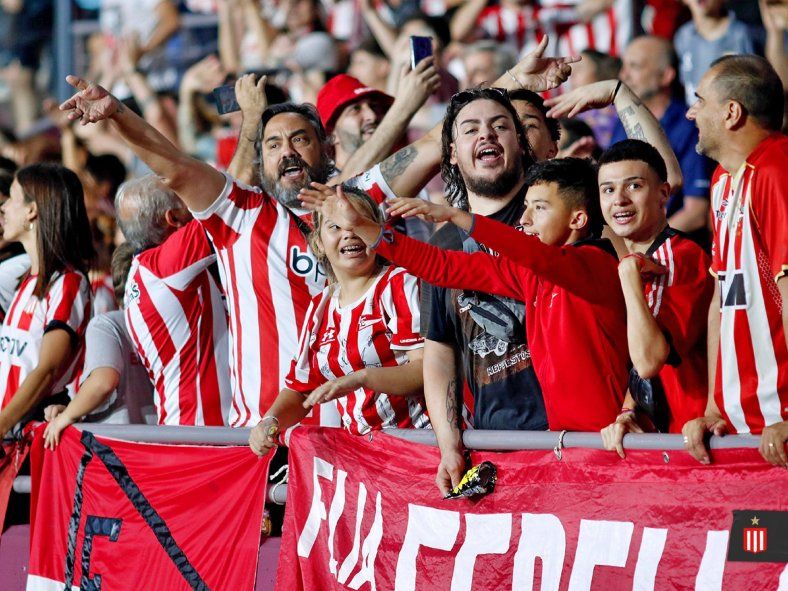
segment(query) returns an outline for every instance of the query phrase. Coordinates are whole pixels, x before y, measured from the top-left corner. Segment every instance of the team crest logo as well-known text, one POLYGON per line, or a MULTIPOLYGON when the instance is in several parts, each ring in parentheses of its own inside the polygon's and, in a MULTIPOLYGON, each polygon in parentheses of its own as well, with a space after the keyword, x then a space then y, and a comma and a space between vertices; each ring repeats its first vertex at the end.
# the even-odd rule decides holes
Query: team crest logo
MULTIPOLYGON (((743 529, 743 547, 744 551, 754 554, 758 554, 767 551, 767 529, 764 527, 747 527, 743 529)), ((759 525, 759 520, 757 516, 754 516, 751 520, 751 524, 754 526, 759 525)))

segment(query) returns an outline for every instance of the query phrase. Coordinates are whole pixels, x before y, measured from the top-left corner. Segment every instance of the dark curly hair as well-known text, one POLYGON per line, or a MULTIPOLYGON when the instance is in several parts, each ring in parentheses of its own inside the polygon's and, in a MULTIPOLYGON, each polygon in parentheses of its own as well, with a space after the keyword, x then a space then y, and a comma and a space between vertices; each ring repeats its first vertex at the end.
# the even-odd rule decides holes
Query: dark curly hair
POLYGON ((535 161, 528 140, 516 111, 512 105, 505 90, 496 88, 486 88, 476 87, 455 94, 451 99, 443 122, 441 139, 442 147, 442 154, 440 170, 442 178, 446 185, 445 195, 447 200, 452 206, 467 210, 469 206, 466 185, 457 165, 451 163, 451 146, 454 141, 453 132, 454 123, 459 112, 467 105, 477 100, 491 100, 503 106, 511 116, 522 153, 521 157, 523 174, 535 161))

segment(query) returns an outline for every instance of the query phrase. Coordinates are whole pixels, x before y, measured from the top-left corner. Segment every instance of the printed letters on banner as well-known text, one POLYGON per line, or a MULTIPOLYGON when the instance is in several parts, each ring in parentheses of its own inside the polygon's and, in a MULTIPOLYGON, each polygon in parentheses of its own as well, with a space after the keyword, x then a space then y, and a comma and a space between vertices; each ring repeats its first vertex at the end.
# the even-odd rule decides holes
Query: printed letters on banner
POLYGON ((290 439, 288 497, 277 581, 278 590, 448 591, 497 590, 580 591, 594 589, 719 589, 775 590, 788 583, 786 556, 769 553, 788 538, 783 511, 788 501, 788 471, 766 464, 755 449, 714 450, 712 466, 701 466, 685 452, 629 451, 625 460, 610 452, 582 449, 564 449, 561 461, 549 450, 472 454, 473 465, 489 459, 497 466, 499 480, 493 493, 480 499, 442 500, 434 482, 439 450, 376 433, 371 441, 337 429, 295 428, 290 439), (760 562, 740 562, 728 559, 729 548, 760 562), (751 520, 734 525, 734 511, 743 510, 751 520), (752 529, 747 551, 746 531, 752 529), (760 522, 752 523, 753 509, 760 522))
POLYGON ((44 431, 40 428, 32 451, 35 507, 31 528, 31 554, 27 591, 74 589, 123 591, 127 590, 254 589, 269 456, 260 462, 248 447, 185 446, 132 443, 96 437, 89 432, 68 428, 55 452, 44 450, 40 440, 44 431))

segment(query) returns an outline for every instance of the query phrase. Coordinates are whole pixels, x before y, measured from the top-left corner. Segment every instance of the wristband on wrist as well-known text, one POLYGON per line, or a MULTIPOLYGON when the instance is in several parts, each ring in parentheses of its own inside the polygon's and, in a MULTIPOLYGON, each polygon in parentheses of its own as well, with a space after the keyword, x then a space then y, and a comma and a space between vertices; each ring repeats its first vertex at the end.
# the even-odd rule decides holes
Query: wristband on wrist
POLYGON ((623 417, 630 417, 634 418, 637 412, 636 409, 622 408, 616 418, 616 422, 617 422, 623 417))

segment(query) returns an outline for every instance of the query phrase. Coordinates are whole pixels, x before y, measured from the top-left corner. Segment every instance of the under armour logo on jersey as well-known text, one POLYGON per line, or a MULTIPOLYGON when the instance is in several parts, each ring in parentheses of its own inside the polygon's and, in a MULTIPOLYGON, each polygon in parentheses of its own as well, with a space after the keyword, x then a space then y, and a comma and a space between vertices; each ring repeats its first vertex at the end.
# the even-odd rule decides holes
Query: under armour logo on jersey
POLYGON ((320 346, 322 346, 336 340, 337 330, 333 327, 328 327, 322 337, 320 342, 320 346))

